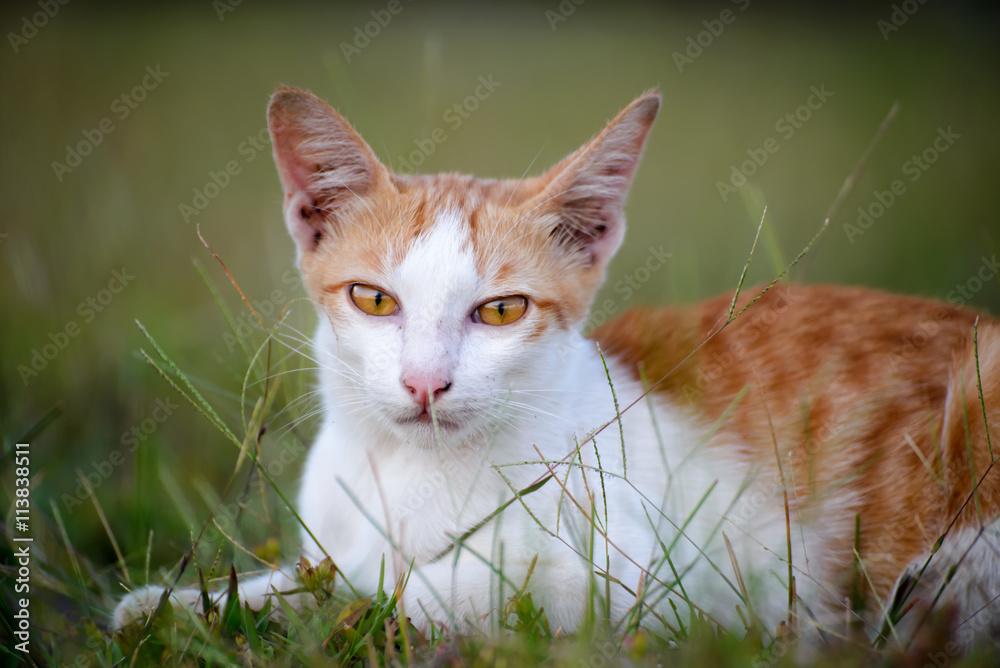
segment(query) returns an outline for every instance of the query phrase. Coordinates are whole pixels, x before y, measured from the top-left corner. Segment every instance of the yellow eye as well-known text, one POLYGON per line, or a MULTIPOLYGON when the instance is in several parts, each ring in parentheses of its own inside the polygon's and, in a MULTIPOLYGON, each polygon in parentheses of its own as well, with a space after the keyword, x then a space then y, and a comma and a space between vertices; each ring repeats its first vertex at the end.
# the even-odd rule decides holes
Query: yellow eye
POLYGON ((397 307, 396 301, 390 296, 378 288, 363 284, 353 284, 350 288, 350 296, 355 305, 367 314, 378 316, 388 316, 394 313, 397 307))
POLYGON ((525 313, 528 303, 525 297, 517 295, 505 297, 488 302, 478 307, 476 312, 482 324, 497 326, 510 324, 520 319, 525 313))

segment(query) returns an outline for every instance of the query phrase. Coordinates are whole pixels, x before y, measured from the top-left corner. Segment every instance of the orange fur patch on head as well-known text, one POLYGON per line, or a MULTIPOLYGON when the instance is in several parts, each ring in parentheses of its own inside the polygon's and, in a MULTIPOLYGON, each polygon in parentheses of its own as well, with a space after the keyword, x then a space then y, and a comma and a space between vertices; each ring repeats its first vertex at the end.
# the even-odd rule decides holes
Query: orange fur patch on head
MULTIPOLYGON (((458 216, 470 236, 480 276, 501 295, 523 294, 547 316, 536 328, 536 336, 550 326, 567 327, 581 324, 604 277, 604 269, 622 238, 624 227, 622 207, 646 138, 660 105, 656 92, 646 93, 623 110, 590 142, 540 177, 519 180, 485 180, 458 174, 404 176, 391 174, 342 116, 313 95, 293 89, 280 89, 272 100, 269 115, 276 160, 286 193, 286 220, 299 247, 301 269, 310 294, 321 303, 330 288, 364 276, 377 285, 433 225, 444 216, 458 216)), ((327 298, 334 320, 342 306, 327 298)))

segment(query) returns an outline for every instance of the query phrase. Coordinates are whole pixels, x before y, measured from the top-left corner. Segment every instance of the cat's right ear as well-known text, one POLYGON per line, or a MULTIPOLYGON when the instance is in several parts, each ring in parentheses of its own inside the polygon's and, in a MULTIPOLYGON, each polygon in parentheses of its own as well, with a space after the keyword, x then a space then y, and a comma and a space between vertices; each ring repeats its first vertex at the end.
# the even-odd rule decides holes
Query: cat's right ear
POLYGON ((316 248, 325 234, 335 227, 339 218, 381 182, 389 182, 389 174, 371 149, 349 123, 335 110, 310 92, 290 87, 280 87, 272 96, 268 109, 268 123, 276 165, 284 191, 284 215, 289 231, 297 246, 299 257, 316 248))

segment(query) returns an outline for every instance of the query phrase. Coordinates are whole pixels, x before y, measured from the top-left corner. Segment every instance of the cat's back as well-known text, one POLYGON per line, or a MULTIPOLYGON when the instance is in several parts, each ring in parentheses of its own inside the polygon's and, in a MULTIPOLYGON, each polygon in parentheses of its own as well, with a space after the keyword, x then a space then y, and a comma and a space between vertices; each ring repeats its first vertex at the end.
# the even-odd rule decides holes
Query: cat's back
MULTIPOLYGON (((995 319, 952 304, 858 288, 778 284, 724 327, 732 305, 732 293, 690 306, 633 309, 594 333, 604 352, 644 376, 660 397, 690 413, 714 434, 709 447, 732 448, 774 473, 777 450, 782 458, 794 513, 820 520, 831 539, 822 547, 836 557, 830 567, 834 571, 850 565, 855 545, 854 520, 860 519, 862 541, 870 546, 889 531, 894 536, 892 547, 871 564, 869 574, 875 587, 885 593, 905 566, 926 552, 935 539, 958 518, 954 531, 977 524, 977 516, 996 517, 1000 508, 1000 485, 995 474, 977 488, 977 504, 968 503, 973 489, 992 461, 977 381, 980 376, 990 425, 1000 424, 1000 327, 995 319), (979 317, 977 361, 974 327, 979 317)), ((755 298, 760 288, 746 288, 732 312, 736 314, 755 298)))
MULTIPOLYGON (((856 287, 778 284, 757 299, 761 288, 744 288, 734 308, 730 292, 697 304, 662 308, 635 308, 593 333, 603 350, 635 370, 641 369, 656 391, 697 409, 713 419, 722 414, 745 385, 759 386, 771 409, 812 395, 818 409, 812 420, 822 422, 822 406, 840 395, 869 396, 891 388, 893 394, 920 397, 936 406, 942 402, 955 356, 972 344, 976 311, 925 298, 902 296, 856 287), (732 321, 725 325, 732 309, 732 321)), ((996 320, 980 315, 980 328, 992 330, 996 320)))

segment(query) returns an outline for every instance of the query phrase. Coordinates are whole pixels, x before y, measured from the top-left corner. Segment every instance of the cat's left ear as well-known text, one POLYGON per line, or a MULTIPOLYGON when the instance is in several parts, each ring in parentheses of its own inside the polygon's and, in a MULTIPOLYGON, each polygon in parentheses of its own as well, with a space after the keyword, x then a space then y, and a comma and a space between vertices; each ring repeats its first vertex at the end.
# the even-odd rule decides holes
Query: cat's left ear
POLYGON ((530 205, 542 213, 554 213, 554 226, 548 234, 567 251, 581 254, 588 266, 604 267, 622 242, 625 227, 623 206, 648 134, 660 108, 661 100, 659 93, 654 89, 637 98, 620 112, 602 131, 586 144, 540 177, 542 189, 530 205))
POLYGON ((316 247, 327 232, 335 228, 339 220, 352 208, 364 204, 360 199, 380 185, 391 182, 388 171, 348 121, 335 110, 310 92, 288 87, 280 87, 272 97, 268 109, 268 122, 276 165, 285 194, 284 215, 290 233, 297 245, 299 257, 316 247))

